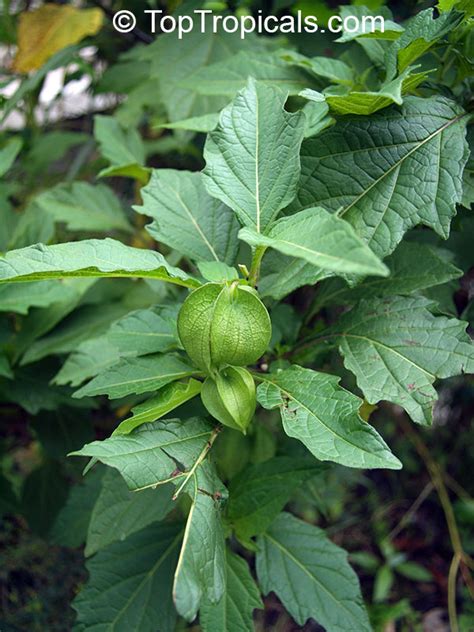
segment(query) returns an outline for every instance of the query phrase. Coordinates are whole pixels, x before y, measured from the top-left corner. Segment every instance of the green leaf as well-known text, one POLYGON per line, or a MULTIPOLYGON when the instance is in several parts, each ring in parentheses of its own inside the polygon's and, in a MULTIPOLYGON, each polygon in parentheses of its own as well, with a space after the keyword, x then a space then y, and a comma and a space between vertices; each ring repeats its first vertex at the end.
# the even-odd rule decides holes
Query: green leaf
POLYGON ((173 307, 163 307, 137 310, 130 313, 111 325, 106 335, 108 340, 117 348, 122 355, 144 355, 157 352, 166 352, 177 346, 176 311, 173 307))
POLYGON ((71 352, 86 339, 102 334, 110 325, 114 321, 125 313, 128 309, 124 302, 112 301, 108 304, 103 305, 98 310, 96 305, 88 305, 74 311, 69 318, 60 324, 50 333, 31 344, 22 357, 21 364, 23 365, 35 362, 49 355, 71 352))
POLYGON ((219 119, 219 113, 211 113, 200 116, 192 117, 171 123, 167 123, 159 125, 160 128, 183 130, 206 133, 212 131, 217 126, 219 119))
POLYGON ((309 58, 293 51, 284 51, 281 56, 283 60, 292 65, 298 66, 318 77, 322 77, 338 84, 352 85, 354 78, 354 72, 352 68, 342 60, 320 56, 309 58))
POLYGON ((342 19, 346 19, 350 16, 354 16, 358 21, 357 23, 351 22, 351 30, 344 31, 342 35, 336 40, 339 44, 355 40, 362 40, 371 39, 392 40, 397 39, 404 30, 403 26, 393 21, 391 12, 385 6, 371 7, 367 1, 364 5, 361 0, 361 4, 354 4, 341 6, 339 13, 342 19), (383 23, 383 30, 381 30, 381 21, 379 20, 372 24, 362 18, 367 16, 381 16, 384 18, 383 23))
POLYGON ((213 604, 217 603, 223 597, 226 588, 225 559, 225 542, 221 516, 221 499, 226 490, 215 474, 209 463, 205 463, 192 476, 187 484, 187 490, 192 499, 192 504, 188 517, 181 550, 176 569, 173 587, 173 598, 178 613, 190 622, 196 617, 203 597, 213 604))
POLYGON ((270 87, 278 85, 283 90, 293 95, 308 86, 310 79, 301 71, 288 65, 275 53, 249 52, 243 51, 225 60, 221 60, 194 73, 180 84, 183 88, 191 89, 200 95, 233 98, 239 90, 245 88, 249 77, 253 77, 261 84, 270 87))
POLYGON ((104 473, 102 468, 96 468, 82 481, 71 488, 67 501, 60 511, 53 525, 48 538, 51 543, 58 545, 76 548, 82 546, 86 541, 89 524, 93 508, 100 493, 102 477, 104 473))
POLYGON ((108 232, 114 230, 130 232, 131 227, 125 216, 122 206, 112 190, 102 184, 94 186, 85 182, 75 182, 71 184, 60 184, 53 188, 45 191, 34 198, 34 203, 52 218, 54 222, 63 223, 70 231, 90 231, 95 232, 99 231, 108 232))
MULTIPOLYGON (((98 338, 91 338, 78 345, 76 351, 70 355, 54 379, 55 384, 70 384, 77 386, 87 379, 102 373, 109 367, 119 362, 120 358, 128 356, 139 356, 159 352, 166 352, 178 346, 176 327, 176 309, 167 307, 138 310, 128 313, 120 319, 110 325, 108 331, 98 338)), ((90 326, 93 321, 90 317, 87 321, 90 326)), ((93 335, 93 330, 89 327, 89 335, 93 335)), ((98 313, 104 313, 104 308, 98 313)))
POLYGON ((340 378, 335 376, 310 370, 295 365, 274 374, 259 375, 263 382, 258 389, 258 399, 262 406, 268 409, 279 408, 285 432, 290 436, 300 440, 317 459, 325 461, 329 460, 349 467, 398 469, 402 466, 372 426, 362 420, 358 412, 362 402, 359 398, 339 386, 340 378))
POLYGON ((104 371, 111 366, 119 362, 120 358, 120 353, 116 347, 108 341, 106 336, 87 340, 79 344, 76 351, 71 354, 61 368, 54 378, 54 383, 60 385, 70 384, 75 387, 80 385, 87 379, 94 377, 104 371))
POLYGON ((265 531, 284 507, 298 487, 307 479, 322 469, 321 465, 315 462, 313 458, 296 460, 290 457, 280 456, 269 460, 263 463, 248 467, 231 481, 229 489, 229 499, 226 516, 235 531, 238 538, 246 542, 252 537, 265 531))
POLYGON ((373 602, 382 602, 388 599, 395 578, 392 570, 389 565, 386 564, 381 566, 377 572, 375 577, 373 591, 373 602))
POLYGON ((26 315, 31 307, 47 307, 59 301, 67 300, 69 296, 71 302, 76 294, 75 289, 58 280, 38 282, 32 282, 22 285, 4 285, 0 287, 0 311, 5 312, 13 312, 26 315))
POLYGON ((192 80, 208 66, 212 66, 217 62, 224 62, 229 58, 236 58, 240 50, 263 50, 263 45, 259 38, 247 38, 242 40, 238 34, 214 33, 209 27, 205 34, 198 29, 194 29, 180 40, 176 33, 164 34, 151 45, 146 47, 144 55, 152 62, 151 79, 158 82, 158 90, 154 89, 165 106, 169 121, 173 122, 218 111, 227 104, 228 98, 220 96, 206 96, 198 93, 199 86, 192 80))
POLYGON ((384 261, 390 270, 390 274, 387 278, 369 277, 351 289, 342 279, 332 279, 325 281, 318 292, 317 301, 312 308, 313 313, 325 305, 354 303, 361 299, 394 295, 409 295, 424 289, 439 285, 462 276, 462 271, 451 264, 442 256, 440 252, 427 245, 413 242, 402 242, 393 253, 384 261))
POLYGON ((49 166, 54 162, 64 159, 67 153, 74 147, 77 149, 82 145, 90 140, 89 134, 80 132, 70 131, 65 131, 64 129, 47 132, 43 130, 41 134, 33 139, 31 148, 28 152, 26 159, 22 166, 27 169, 29 173, 33 173, 37 176, 48 171, 49 166), (44 159, 47 155, 47 160, 44 159))
POLYGON ((73 394, 75 398, 107 394, 110 400, 132 394, 139 394, 159 389, 169 383, 192 375, 196 370, 186 364, 178 357, 171 355, 151 355, 135 358, 123 358, 116 364, 101 373, 87 384, 73 394))
POLYGON ((357 577, 347 561, 347 553, 330 541, 321 529, 303 522, 286 513, 282 513, 273 524, 267 533, 259 537, 256 564, 259 583, 265 594, 274 591, 295 621, 302 626, 309 618, 313 618, 326 629, 341 632, 370 632, 371 628, 363 602, 357 577))
POLYGON ((210 194, 224 202, 234 210, 242 223, 252 227, 258 232, 264 231, 280 210, 293 200, 300 171, 299 160, 299 150, 305 130, 304 115, 300 112, 292 115, 284 110, 286 95, 277 88, 263 85, 250 79, 247 86, 221 114, 219 125, 216 130, 210 133, 204 149, 204 156, 207 164, 203 174, 205 184, 210 194), (235 129, 235 120, 239 120, 239 130, 235 129))
POLYGON ((164 243, 186 256, 198 261, 215 260, 232 264, 236 256, 238 245, 237 235, 238 224, 233 211, 207 193, 200 173, 167 169, 152 170, 150 182, 141 191, 143 206, 133 208, 140 213, 151 216, 154 220, 146 229, 158 241, 164 243))
POLYGON ((53 412, 45 412, 31 421, 31 427, 39 441, 43 452, 54 459, 59 460, 67 455, 67 453, 73 450, 78 449, 88 441, 92 441, 95 435, 89 411, 81 414, 76 410, 66 409, 62 408, 53 412))
MULTIPOLYGON (((340 115, 354 114, 361 115, 368 115, 387 107, 395 103, 399 105, 403 102, 403 94, 413 91, 419 84, 427 78, 428 73, 424 72, 416 73, 412 72, 415 67, 410 66, 401 74, 392 80, 383 82, 378 89, 373 91, 341 90, 338 88, 329 88, 325 90, 324 94, 326 102, 332 111, 340 115)), ((300 93, 307 98, 311 90, 307 90, 300 93)))
POLYGON ((260 592, 250 572, 247 562, 227 549, 226 554, 226 592, 217 605, 203 599, 199 614, 200 624, 204 632, 254 632, 253 610, 263 608, 260 592))
POLYGON ((133 430, 143 424, 158 420, 169 412, 198 395, 201 391, 202 383, 197 380, 191 378, 184 382, 173 382, 160 389, 155 396, 136 406, 132 410, 133 416, 121 422, 119 426, 115 429, 113 435, 122 434, 128 434, 133 430))
POLYGON ((185 420, 169 419, 143 425, 126 435, 119 434, 102 441, 96 441, 71 454, 75 456, 89 456, 119 470, 131 490, 143 489, 172 481, 180 481, 195 463, 210 439, 213 429, 212 425, 200 418, 193 418, 185 420))
POLYGON ((120 242, 107 238, 103 240, 92 239, 49 246, 38 244, 9 252, 0 258, 0 283, 74 277, 142 277, 163 280, 187 287, 197 287, 199 283, 180 270, 169 265, 160 253, 126 246, 120 242))
POLYGON ((431 572, 418 563, 408 561, 398 564, 395 568, 396 572, 409 579, 419 582, 432 582, 434 578, 431 572))
POLYGON ((98 177, 109 176, 124 176, 134 178, 143 183, 147 182, 150 170, 145 167, 145 148, 142 140, 137 130, 131 127, 123 128, 115 118, 111 116, 95 115, 94 120, 94 135, 99 144, 101 153, 112 165, 101 171, 98 177))
POLYGON ((88 528, 85 555, 90 556, 115 541, 123 541, 130 535, 155 522, 162 520, 172 508, 172 503, 171 499, 173 487, 169 485, 163 486, 156 490, 147 489, 137 493, 129 491, 123 478, 115 469, 107 468, 102 480, 102 486, 96 502, 93 508, 88 528))
POLYGON ((356 375, 358 385, 370 404, 385 400, 401 405, 416 423, 427 424, 431 423, 432 409, 437 397, 433 382, 438 378, 445 378, 474 371, 474 346, 465 332, 466 323, 453 319, 433 316, 428 309, 433 303, 422 297, 395 297, 382 300, 376 299, 362 301, 348 313, 342 315, 330 331, 328 335, 336 337, 346 367, 356 375))
MULTIPOLYGON (((33 202, 32 202, 19 214, 12 210, 13 215, 13 221, 9 226, 9 234, 3 236, 4 250, 23 247, 35 243, 40 242, 47 243, 53 239, 55 231, 55 227, 53 219, 33 202)), ((9 200, 6 200, 7 205, 9 200)))
POLYGON ((9 140, 4 144, 0 150, 0 177, 2 176, 10 169, 14 162, 21 149, 23 144, 21 138, 14 137, 9 140))
POLYGON ((454 11, 440 15, 437 19, 433 19, 433 9, 430 8, 420 12, 408 22, 402 35, 394 42, 386 53, 385 64, 387 68, 387 78, 392 79, 398 72, 402 72, 411 64, 430 49, 436 42, 447 35, 460 24, 463 19, 463 13, 454 11))
POLYGON ((10 364, 8 358, 4 354, 0 352, 0 376, 10 379, 14 377, 13 373, 10 367, 10 364))
POLYGON ((273 224, 265 236, 249 228, 240 229, 239 237, 251 245, 271 247, 287 255, 303 259, 320 268, 338 273, 369 274, 376 274, 387 277, 388 270, 356 234, 350 224, 321 208, 310 208, 293 215, 282 218, 273 224))
POLYGON ((287 257, 276 251, 270 251, 266 253, 261 265, 261 276, 258 287, 260 293, 263 297, 270 296, 278 300, 284 297, 294 290, 305 285, 312 285, 334 274, 318 268, 304 260, 292 257, 287 257))
POLYGON ((221 262, 213 261, 208 262, 204 261, 198 263, 197 266, 201 274, 206 281, 217 283, 222 283, 228 281, 234 281, 240 279, 236 269, 221 262))
POLYGON ((382 257, 392 252, 408 229, 420 223, 432 228, 445 239, 448 235, 450 222, 456 210, 456 203, 461 197, 461 176, 467 157, 467 149, 464 138, 466 119, 458 106, 443 97, 424 98, 408 97, 400 109, 389 109, 370 117, 346 117, 329 129, 303 143, 301 160, 302 172, 297 200, 292 206, 293 211, 318 205, 346 219, 376 254, 382 257))
MULTIPOLYGON (((42 309, 33 309, 23 321, 22 328, 15 338, 14 358, 16 362, 32 345, 37 339, 51 331, 80 305, 86 305, 88 296, 95 286, 100 291, 101 285, 96 278, 71 278, 62 280, 58 282, 69 289, 54 303, 42 309)), ((0 288, 14 287, 23 288, 33 287, 38 284, 25 283, 14 285, 4 285, 0 288)), ((50 282, 46 280, 45 285, 46 292, 50 282)), ((32 289, 32 294, 36 293, 32 289)))
POLYGON ((50 365, 46 364, 42 366, 40 371, 36 365, 31 367, 15 369, 15 380, 0 378, 0 400, 14 402, 32 415, 36 415, 43 410, 53 411, 62 406, 77 408, 90 408, 94 404, 89 398, 79 402, 71 398, 71 390, 67 388, 51 387, 51 380, 53 376, 50 365))
POLYGON ((317 101, 315 100, 306 103, 302 110, 305 116, 305 125, 306 125, 304 138, 308 138, 316 135, 328 127, 334 124, 335 120, 328 115, 329 107, 323 95, 322 94, 322 99, 317 101))
POLYGON ((25 516, 32 531, 40 536, 45 537, 53 525, 57 515, 67 499, 68 489, 67 481, 58 462, 49 460, 28 474, 24 481, 21 494, 21 513, 25 516))
POLYGON ((77 623, 78 629, 95 630, 113 630, 117 632, 129 632, 134 629, 143 632, 156 632, 157 621, 161 632, 174 632, 176 615, 171 596, 171 584, 178 553, 178 548, 182 535, 181 527, 173 524, 152 525, 128 537, 125 541, 113 543, 89 560, 86 565, 89 575, 88 582, 73 602, 73 607, 78 612, 77 623))

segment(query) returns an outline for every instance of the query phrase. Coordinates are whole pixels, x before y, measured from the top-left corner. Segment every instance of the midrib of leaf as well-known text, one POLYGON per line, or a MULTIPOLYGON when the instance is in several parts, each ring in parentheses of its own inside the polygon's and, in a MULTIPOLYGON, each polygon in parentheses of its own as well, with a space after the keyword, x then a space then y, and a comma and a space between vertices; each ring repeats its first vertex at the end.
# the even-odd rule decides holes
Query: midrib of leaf
POLYGON ((256 138, 255 151, 256 155, 255 162, 255 168, 256 190, 255 194, 256 204, 257 217, 256 228, 257 232, 260 232, 260 215, 261 211, 260 206, 260 191, 259 168, 259 105, 259 101, 257 93, 256 96, 256 138))
MULTIPOLYGON (((318 579, 315 575, 314 575, 305 567, 303 563, 298 560, 292 553, 279 542, 273 538, 267 533, 264 533, 263 536, 273 543, 278 548, 290 559, 312 580, 321 588, 323 589, 336 604, 344 609, 352 619, 353 613, 348 610, 343 601, 339 601, 334 594, 329 591, 318 579)), ((292 585, 290 581, 288 581, 288 585, 292 585)), ((287 574, 288 580, 290 579, 288 573, 287 574)))
MULTIPOLYGON (((141 448, 133 453, 135 454, 140 453, 140 454, 158 449, 162 449, 171 446, 176 445, 183 442, 192 440, 200 438, 210 434, 210 431, 204 432, 194 435, 177 439, 151 447, 141 448)), ((130 452, 122 452, 109 455, 103 455, 103 457, 96 457, 99 458, 107 458, 110 456, 115 457, 126 456, 130 454, 130 452)), ((155 485, 156 483, 152 484, 155 485)))
MULTIPOLYGON (((359 194, 351 203, 339 212, 339 217, 341 217, 363 198, 372 188, 376 186, 395 169, 401 166, 401 164, 415 152, 439 134, 441 134, 450 126, 468 115, 464 113, 450 120, 432 133, 426 138, 424 140, 417 144, 377 179, 366 189, 359 194)), ((395 144, 394 146, 399 146, 399 144, 395 144)), ((354 153, 352 152, 344 152, 347 153, 354 153)))
POLYGON ((299 244, 276 237, 275 240, 282 243, 295 247, 296 249, 300 249, 323 257, 337 261, 344 260, 343 257, 339 257, 334 255, 327 254, 320 251, 309 248, 299 244))
POLYGON ((172 373, 156 375, 143 378, 139 378, 132 380, 127 380, 113 383, 106 385, 108 389, 118 387, 125 385, 146 382, 156 379, 167 379, 173 377, 185 377, 193 375, 194 371, 190 371, 184 372, 181 371, 177 373, 172 373))
POLYGON ((289 399, 294 401, 305 410, 309 413, 310 416, 314 416, 319 422, 322 426, 326 428, 330 433, 350 446, 358 450, 363 451, 370 455, 370 456, 374 456, 374 453, 367 449, 363 446, 359 446, 351 442, 346 438, 340 435, 331 428, 319 417, 304 404, 300 401, 293 395, 288 392, 279 385, 265 378, 261 374, 257 374, 259 378, 275 386, 284 393, 289 399))
POLYGON ((132 278, 139 277, 156 279, 185 287, 192 288, 199 287, 199 283, 193 279, 187 280, 171 276, 163 266, 154 271, 145 271, 139 270, 129 271, 119 270, 111 272, 102 272, 96 267, 85 268, 75 271, 58 271, 29 273, 12 279, 0 279, 0 284, 37 281, 41 280, 86 277, 115 278, 132 278), (161 268, 164 272, 160 273, 161 268))
POLYGON ((129 335, 135 335, 141 337, 149 336, 150 337, 163 337, 174 338, 173 334, 158 332, 144 332, 137 330, 138 331, 133 330, 126 329, 120 330, 116 333, 112 333, 112 335, 117 336, 121 335, 121 334, 125 337, 129 335))
MULTIPOLYGON (((127 600, 123 608, 113 620, 107 628, 112 632, 126 609, 133 600, 138 592, 139 592, 143 589, 145 584, 150 581, 153 575, 169 555, 177 544, 181 537, 181 531, 175 538, 163 554, 152 568, 145 576, 127 600)), ((130 579, 128 575, 126 579, 130 579)))
POLYGON ((185 529, 181 548, 177 564, 174 575, 173 587, 172 591, 173 593, 173 597, 176 598, 176 585, 177 579, 182 567, 184 555, 186 551, 187 546, 189 537, 189 533, 191 529, 192 521, 196 505, 196 501, 198 490, 197 476, 194 473, 193 478, 194 492, 194 496, 188 516, 185 529))
POLYGON ((219 258, 214 249, 211 243, 210 243, 199 225, 199 224, 188 207, 184 202, 180 194, 175 190, 175 195, 193 224, 197 231, 215 259, 217 261, 219 261, 219 258))

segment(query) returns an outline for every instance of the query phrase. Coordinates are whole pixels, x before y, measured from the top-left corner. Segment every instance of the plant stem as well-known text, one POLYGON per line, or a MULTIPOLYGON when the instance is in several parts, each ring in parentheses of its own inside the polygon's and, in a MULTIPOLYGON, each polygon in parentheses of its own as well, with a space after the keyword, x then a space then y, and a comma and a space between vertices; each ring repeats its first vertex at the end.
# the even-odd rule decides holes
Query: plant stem
POLYGON ((266 246, 257 246, 254 251, 249 274, 249 281, 251 285, 255 287, 257 285, 260 272, 260 268, 262 260, 266 250, 266 246))
POLYGON ((443 509, 454 554, 450 566, 448 578, 448 610, 451 632, 459 632, 456 609, 456 582, 459 566, 463 572, 463 577, 469 589, 471 588, 472 580, 469 569, 474 567, 473 559, 464 551, 461 540, 453 509, 445 483, 442 469, 434 459, 419 433, 402 417, 401 422, 404 432, 408 435, 425 464, 437 493, 443 509))
POLYGON ((455 553, 452 559, 449 570, 448 579, 448 613, 451 632, 459 632, 456 608, 456 580, 459 567, 461 560, 461 556, 459 553, 455 553))

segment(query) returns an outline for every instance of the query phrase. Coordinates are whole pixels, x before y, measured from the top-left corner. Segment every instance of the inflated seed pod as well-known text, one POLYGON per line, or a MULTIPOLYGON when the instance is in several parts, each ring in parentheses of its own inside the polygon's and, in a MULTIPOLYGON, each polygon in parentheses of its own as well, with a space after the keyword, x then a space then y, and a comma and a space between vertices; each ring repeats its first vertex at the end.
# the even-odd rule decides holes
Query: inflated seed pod
POLYGON ((210 414, 224 425, 239 430, 245 434, 255 412, 256 404, 256 393, 255 384, 252 376, 245 368, 229 366, 216 373, 215 379, 209 376, 204 382, 201 392, 201 398, 204 405, 210 414))
POLYGON ((184 302, 178 317, 178 333, 184 348, 195 364, 200 368, 211 373, 216 369, 227 365, 242 366, 253 364, 263 355, 269 343, 271 335, 271 324, 268 312, 256 293, 252 288, 234 283, 230 285, 226 284, 208 283, 193 291, 184 302))

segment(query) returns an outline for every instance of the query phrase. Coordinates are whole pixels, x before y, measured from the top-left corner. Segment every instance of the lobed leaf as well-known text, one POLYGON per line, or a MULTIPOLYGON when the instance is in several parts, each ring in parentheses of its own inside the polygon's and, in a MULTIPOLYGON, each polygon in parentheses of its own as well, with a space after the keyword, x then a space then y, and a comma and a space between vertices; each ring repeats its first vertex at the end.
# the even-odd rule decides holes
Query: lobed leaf
POLYGON ((144 166, 146 160, 144 144, 137 130, 131 127, 126 129, 122 127, 117 119, 111 116, 95 115, 94 120, 94 135, 99 145, 101 154, 112 164, 100 172, 98 177, 109 176, 126 176, 134 178, 143 183, 147 183, 149 176, 149 170, 144 166))
POLYGON ((62 183, 41 193, 34 198, 34 203, 55 222, 59 222, 65 225, 68 230, 75 231, 107 232, 115 230, 131 232, 131 227, 125 215, 121 204, 111 189, 101 184, 94 186, 86 182, 75 182, 71 184, 62 183))
POLYGON ((404 31, 388 50, 385 57, 385 63, 387 70, 387 77, 391 80, 398 72, 402 72, 411 64, 430 49, 437 41, 446 36, 463 21, 463 13, 455 11, 442 14, 437 18, 433 19, 433 8, 422 10, 408 22, 404 31))
POLYGON ((226 510, 226 517, 233 528, 238 538, 246 543, 253 536, 261 534, 267 529, 289 500, 294 491, 307 479, 321 471, 323 467, 312 459, 296 459, 283 456, 279 456, 259 464, 248 467, 231 481, 229 488, 229 500, 226 510))
POLYGON ((456 211, 456 203, 462 198, 461 177, 467 157, 465 134, 466 119, 462 110, 454 103, 442 97, 424 99, 410 97, 405 99, 402 108, 393 108, 369 117, 346 117, 316 137, 307 140, 302 144, 301 158, 302 172, 297 199, 290 209, 294 211, 318 205, 332 212, 336 212, 353 226, 356 232, 380 258, 393 252, 407 230, 420 223, 432 228, 443 238, 448 238, 450 222, 456 211))
POLYGON ((354 303, 363 298, 381 297, 395 295, 409 295, 428 288, 442 284, 462 276, 462 271, 446 260, 446 251, 439 251, 425 244, 414 242, 402 242, 392 254, 385 261, 390 271, 388 278, 368 277, 354 287, 350 287, 341 279, 335 279, 327 280, 318 293, 317 299, 311 308, 314 313, 324 305, 340 305, 354 303))
POLYGON ((204 186, 201 174, 168 169, 152 170, 150 181, 141 191, 143 205, 133 207, 137 212, 148 215, 155 220, 147 226, 148 232, 158 241, 164 243, 187 257, 199 261, 215 260, 232 264, 237 253, 238 243, 237 237, 238 223, 233 212, 225 205, 209 195, 204 186))
POLYGON ((259 583, 265 594, 274 591, 290 614, 301 627, 309 618, 313 618, 328 630, 337 630, 341 632, 352 632, 356 629, 361 632, 368 632, 372 630, 363 602, 357 577, 347 561, 347 553, 329 540, 323 530, 303 522, 287 513, 281 513, 267 532, 259 537, 256 564, 259 583))
POLYGON ((260 592, 250 572, 247 562, 227 549, 225 570, 226 576, 226 590, 221 600, 216 605, 206 600, 202 600, 199 615, 200 624, 204 632, 244 632, 254 632, 253 613, 254 609, 259 609, 263 608, 260 592))
POLYGON ((76 548, 82 546, 86 541, 89 524, 94 506, 100 493, 102 478, 104 472, 102 468, 96 468, 90 475, 77 484, 73 486, 69 493, 66 503, 61 509, 55 520, 48 537, 49 541, 56 545, 72 547, 76 548))
POLYGON ((247 87, 237 94, 233 102, 222 111, 218 127, 208 135, 204 151, 206 167, 203 172, 204 182, 210 195, 219 199, 234 210, 242 224, 252 227, 258 232, 264 231, 273 220, 279 211, 293 200, 300 171, 299 160, 299 151, 305 130, 304 117, 301 113, 290 114, 284 110, 286 95, 276 87, 262 85, 250 78, 247 87))
POLYGON ((102 441, 95 441, 72 453, 75 456, 89 456, 119 470, 131 490, 142 489, 181 479, 193 466, 209 440, 214 427, 203 419, 195 417, 187 420, 170 419, 142 425, 126 435, 118 434, 102 441))
POLYGON ((101 630, 112 629, 116 632, 128 632, 132 629, 142 632, 155 632, 158 620, 161 632, 174 632, 177 616, 172 602, 171 589, 172 579, 182 535, 181 525, 169 524, 151 525, 132 535, 122 542, 115 542, 98 553, 85 564, 90 578, 72 604, 77 613, 76 627, 80 630, 101 630))
MULTIPOLYGON (((107 468, 102 480, 100 492, 93 507, 88 526, 85 555, 89 556, 104 548, 115 541, 124 541, 127 537, 151 524, 161 520, 172 510, 172 485, 165 485, 156 490, 150 489, 142 490, 139 494, 129 491, 123 478, 115 469, 107 468)), ((87 477, 93 476, 94 470, 87 477)))
POLYGON ((369 403, 385 400, 398 404, 418 423, 427 424, 431 422, 432 412, 437 396, 433 384, 436 379, 474 372, 474 346, 465 331, 466 324, 459 320, 433 316, 428 309, 433 302, 421 297, 394 297, 385 299, 362 300, 356 307, 342 316, 328 334, 336 338, 346 367, 356 375, 358 385, 369 403))
POLYGON ((193 501, 188 516, 182 545, 175 573, 173 587, 173 598, 178 613, 190 622, 194 619, 204 598, 212 604, 218 603, 224 595, 226 588, 225 559, 225 542, 221 516, 222 496, 227 493, 209 463, 204 463, 191 477, 185 488, 193 501))
POLYGON ((294 365, 275 374, 259 375, 263 383, 259 386, 257 394, 258 400, 264 408, 270 409, 279 408, 285 432, 290 436, 300 440, 317 459, 324 461, 332 461, 348 467, 400 469, 401 464, 372 426, 362 420, 358 412, 362 402, 359 398, 339 386, 340 378, 294 365))
POLYGON ((261 84, 270 87, 278 85, 283 90, 291 94, 296 94, 310 83, 308 76, 296 68, 292 68, 275 53, 258 51, 241 51, 225 60, 219 60, 215 63, 199 70, 180 83, 183 88, 191 89, 200 95, 206 95, 213 98, 220 97, 233 98, 238 91, 245 88, 248 78, 252 77, 261 84))

